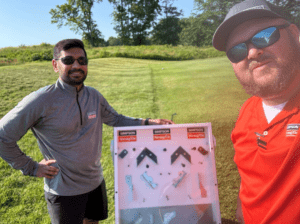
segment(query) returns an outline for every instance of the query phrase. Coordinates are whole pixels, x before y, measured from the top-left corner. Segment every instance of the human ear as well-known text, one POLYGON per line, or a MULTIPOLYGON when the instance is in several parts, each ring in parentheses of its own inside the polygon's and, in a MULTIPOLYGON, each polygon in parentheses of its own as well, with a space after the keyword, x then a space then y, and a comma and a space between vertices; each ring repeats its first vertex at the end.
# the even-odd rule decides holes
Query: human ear
POLYGON ((288 28, 289 32, 291 35, 296 41, 299 45, 300 47, 300 31, 299 29, 295 24, 291 24, 288 28))
POLYGON ((58 68, 58 64, 56 60, 54 58, 52 61, 52 65, 54 70, 56 73, 59 72, 58 68))

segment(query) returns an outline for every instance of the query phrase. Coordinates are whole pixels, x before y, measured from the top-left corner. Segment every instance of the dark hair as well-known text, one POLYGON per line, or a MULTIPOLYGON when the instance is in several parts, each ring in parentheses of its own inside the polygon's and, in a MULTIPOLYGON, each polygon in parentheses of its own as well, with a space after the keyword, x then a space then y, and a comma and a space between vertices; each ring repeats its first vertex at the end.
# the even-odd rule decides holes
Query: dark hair
POLYGON ((66 50, 73 48, 80 48, 84 51, 85 55, 86 56, 87 56, 86 52, 84 48, 84 45, 82 41, 78 39, 66 39, 58 42, 55 46, 53 52, 53 58, 55 59, 59 58, 60 54, 61 51, 66 50))

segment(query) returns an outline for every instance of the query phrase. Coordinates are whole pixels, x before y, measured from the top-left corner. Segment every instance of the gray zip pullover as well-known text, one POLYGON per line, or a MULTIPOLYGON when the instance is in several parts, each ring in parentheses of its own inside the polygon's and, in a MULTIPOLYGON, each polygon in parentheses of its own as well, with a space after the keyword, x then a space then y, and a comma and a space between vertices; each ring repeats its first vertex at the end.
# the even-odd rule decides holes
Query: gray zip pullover
POLYGON ((69 85, 58 79, 56 84, 44 87, 28 95, 14 108, 0 120, 0 156, 14 168, 22 171, 24 175, 35 176, 39 164, 23 153, 16 143, 30 128, 37 139, 38 145, 43 155, 46 160, 54 159, 58 162, 51 165, 59 168, 59 172, 54 179, 49 179, 45 178, 45 183, 44 187, 45 191, 54 194, 68 196, 82 194, 91 191, 100 185, 103 179, 102 167, 100 162, 102 141, 102 123, 112 126, 130 126, 141 125, 141 119, 130 118, 119 114, 111 107, 103 96, 98 91, 93 88, 84 86, 78 93, 75 87, 69 85))

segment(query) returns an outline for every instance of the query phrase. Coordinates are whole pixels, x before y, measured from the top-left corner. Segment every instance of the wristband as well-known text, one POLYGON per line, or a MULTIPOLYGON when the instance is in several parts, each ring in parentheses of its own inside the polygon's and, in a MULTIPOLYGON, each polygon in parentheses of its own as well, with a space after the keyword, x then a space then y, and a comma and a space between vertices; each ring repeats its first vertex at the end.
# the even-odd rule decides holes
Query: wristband
POLYGON ((146 118, 145 123, 145 125, 149 125, 149 119, 151 118, 146 118))

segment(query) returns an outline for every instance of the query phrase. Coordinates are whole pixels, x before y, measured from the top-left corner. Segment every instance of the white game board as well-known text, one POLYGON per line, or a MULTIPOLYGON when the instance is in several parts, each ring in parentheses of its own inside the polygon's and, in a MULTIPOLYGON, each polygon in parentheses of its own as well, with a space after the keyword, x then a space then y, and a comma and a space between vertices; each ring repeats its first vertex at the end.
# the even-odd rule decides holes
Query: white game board
POLYGON ((210 123, 200 123, 196 124, 185 124, 158 126, 141 126, 114 128, 114 140, 113 149, 114 153, 115 185, 115 207, 116 223, 125 224, 142 224, 146 223, 155 224, 172 224, 221 223, 218 192, 215 163, 214 150, 214 142, 210 123))

